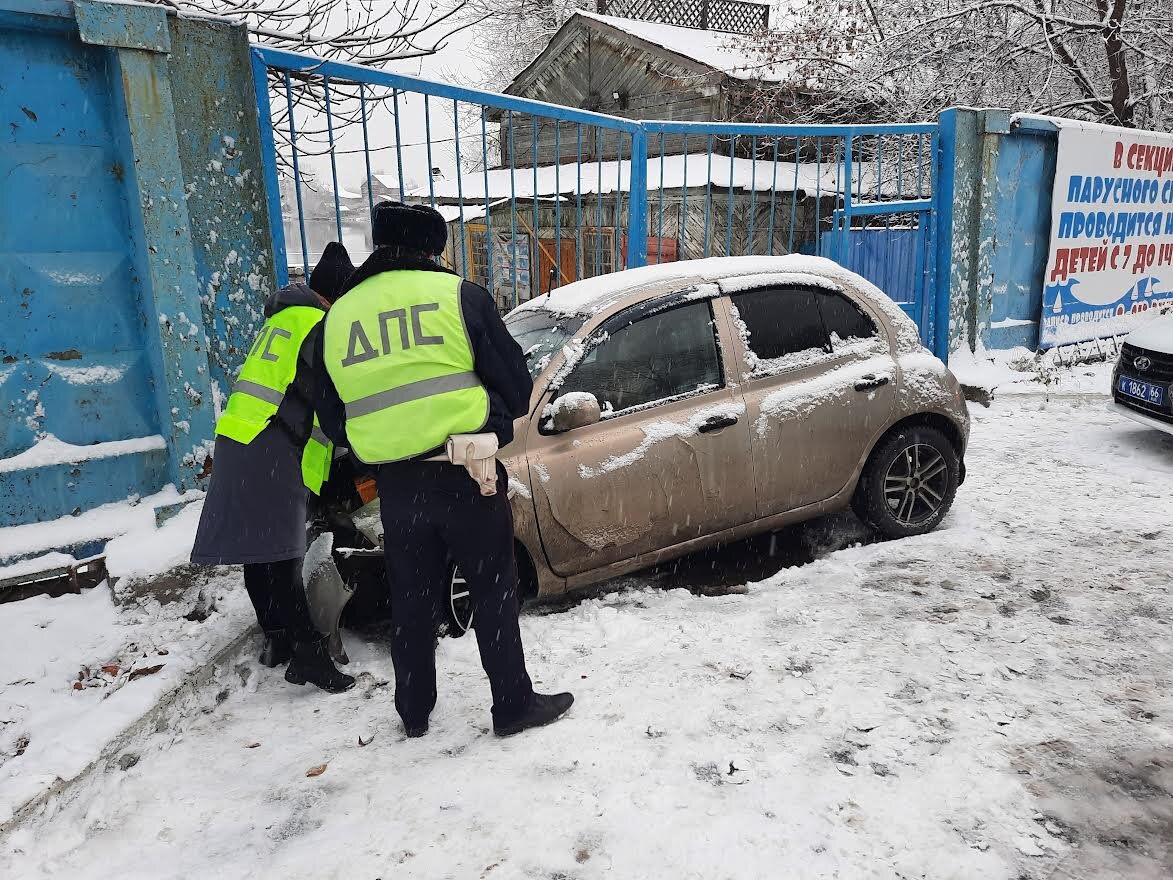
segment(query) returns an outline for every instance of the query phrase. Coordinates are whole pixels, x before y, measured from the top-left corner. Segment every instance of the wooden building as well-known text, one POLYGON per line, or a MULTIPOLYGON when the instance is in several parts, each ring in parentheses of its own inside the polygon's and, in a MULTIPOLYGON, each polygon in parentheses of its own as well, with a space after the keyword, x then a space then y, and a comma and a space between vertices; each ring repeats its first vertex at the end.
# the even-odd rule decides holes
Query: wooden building
MULTIPOLYGON (((503 308, 578 279, 626 267, 631 138, 611 130, 508 112, 495 115, 501 167, 475 172, 408 192, 409 200, 434 203, 451 223, 447 264, 493 291, 503 308)), ((784 92, 791 101, 817 101, 795 78, 796 68, 770 56, 766 6, 729 0, 607 0, 632 17, 579 12, 570 18, 533 62, 504 90, 510 95, 629 118, 703 122, 737 120, 743 108, 766 88, 784 92)), ((772 143, 760 139, 675 135, 651 138, 647 159, 648 263, 722 255, 813 253, 841 201, 839 141, 772 143)), ((856 163, 862 179, 871 173, 856 163)))

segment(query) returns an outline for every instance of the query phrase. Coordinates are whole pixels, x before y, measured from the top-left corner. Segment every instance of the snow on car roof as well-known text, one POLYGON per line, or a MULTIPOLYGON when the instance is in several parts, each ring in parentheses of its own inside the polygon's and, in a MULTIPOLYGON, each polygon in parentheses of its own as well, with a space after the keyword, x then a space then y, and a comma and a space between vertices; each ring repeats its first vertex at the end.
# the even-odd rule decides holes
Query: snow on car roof
POLYGON ((920 348, 919 331, 915 324, 893 300, 872 283, 824 257, 791 254, 779 256, 747 256, 721 257, 673 262, 630 269, 575 282, 519 305, 513 313, 536 310, 565 315, 591 316, 641 289, 675 281, 697 283, 720 281, 743 276, 805 275, 842 283, 865 296, 870 303, 883 313, 896 332, 898 349, 908 351, 920 348))

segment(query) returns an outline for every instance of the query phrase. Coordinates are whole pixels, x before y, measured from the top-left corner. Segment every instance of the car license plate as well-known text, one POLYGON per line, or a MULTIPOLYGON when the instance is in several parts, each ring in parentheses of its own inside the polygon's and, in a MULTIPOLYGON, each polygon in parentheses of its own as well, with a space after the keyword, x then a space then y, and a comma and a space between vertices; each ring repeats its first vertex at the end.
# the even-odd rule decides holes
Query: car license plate
POLYGON ((1164 386, 1141 381, 1125 376, 1121 376, 1118 381, 1118 387, 1121 393, 1143 401, 1151 405, 1163 406, 1165 397, 1165 390, 1164 386))

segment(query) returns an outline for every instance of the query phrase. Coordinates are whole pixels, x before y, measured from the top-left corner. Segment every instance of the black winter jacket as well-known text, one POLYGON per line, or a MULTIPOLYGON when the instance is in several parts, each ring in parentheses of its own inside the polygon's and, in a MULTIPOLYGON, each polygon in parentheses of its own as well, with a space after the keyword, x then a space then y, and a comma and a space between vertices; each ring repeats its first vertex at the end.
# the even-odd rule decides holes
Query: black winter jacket
MULTIPOLYGON (((489 416, 484 430, 496 433, 501 448, 513 441, 513 420, 527 414, 533 385, 523 352, 509 333, 490 294, 483 288, 466 280, 462 282, 461 299, 464 322, 472 347, 475 371, 489 394, 489 416)), ((323 349, 323 334, 317 334, 315 355, 311 358, 317 375, 313 391, 321 396, 312 399, 324 431, 339 445, 345 445, 344 428, 335 421, 337 414, 344 414, 344 407, 326 371, 323 349)), ((343 294, 375 275, 400 270, 432 271, 455 274, 431 261, 406 259, 386 248, 377 250, 357 269, 344 286, 343 294)), ((427 458, 437 453, 439 448, 421 454, 418 458, 427 458)))

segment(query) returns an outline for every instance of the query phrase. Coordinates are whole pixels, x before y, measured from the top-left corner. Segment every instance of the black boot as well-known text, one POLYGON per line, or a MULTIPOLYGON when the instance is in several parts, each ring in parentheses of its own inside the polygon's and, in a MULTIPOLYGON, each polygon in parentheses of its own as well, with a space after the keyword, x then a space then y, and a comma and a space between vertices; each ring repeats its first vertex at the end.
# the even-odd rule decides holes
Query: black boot
POLYGON ((292 657, 285 675, 286 681, 300 686, 309 682, 330 693, 340 693, 351 689, 355 684, 354 678, 337 670, 329 654, 328 641, 324 638, 313 642, 293 644, 292 657))
POLYGON ((547 695, 535 693, 528 709, 515 722, 505 725, 494 725, 494 732, 499 736, 510 736, 531 728, 547 725, 561 718, 573 704, 575 698, 569 693, 547 695))
POLYGON ((292 646, 287 636, 283 632, 266 634, 265 642, 258 661, 267 668, 274 668, 288 662, 292 655, 292 646))

